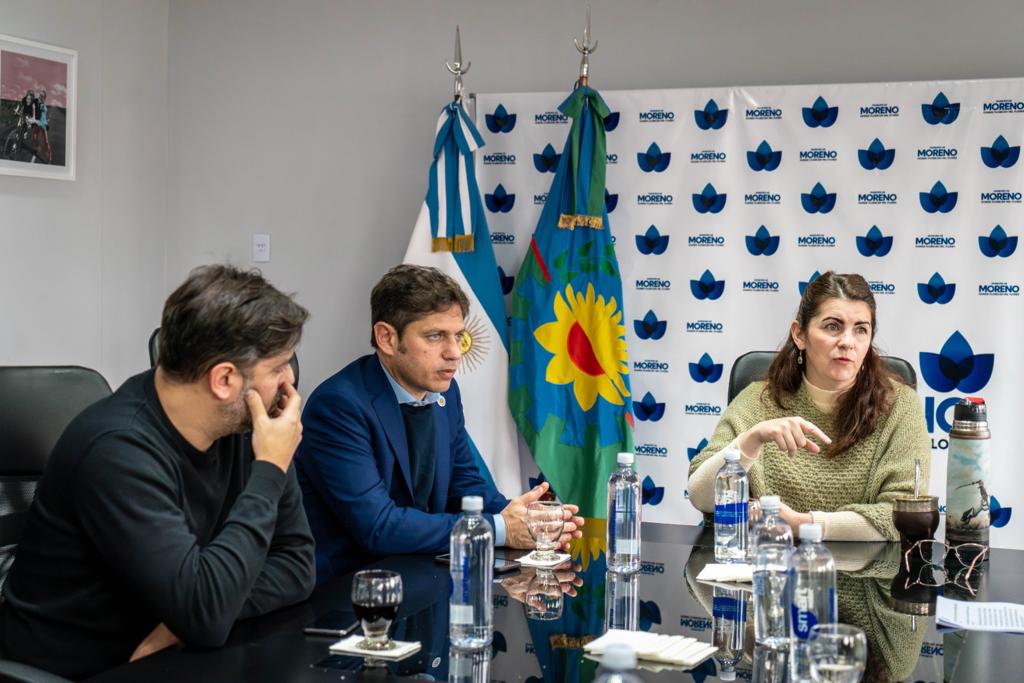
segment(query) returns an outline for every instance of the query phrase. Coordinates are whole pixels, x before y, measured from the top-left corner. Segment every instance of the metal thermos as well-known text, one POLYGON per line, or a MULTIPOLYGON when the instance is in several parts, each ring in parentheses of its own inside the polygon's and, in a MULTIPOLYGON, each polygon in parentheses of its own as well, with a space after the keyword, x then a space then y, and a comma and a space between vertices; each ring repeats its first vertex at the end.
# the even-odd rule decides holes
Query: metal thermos
POLYGON ((987 418, 987 409, 984 399, 977 397, 967 397, 955 404, 953 425, 949 435, 946 502, 946 540, 951 543, 971 542, 985 544, 989 543, 990 511, 990 498, 987 490, 990 474, 990 434, 987 418))

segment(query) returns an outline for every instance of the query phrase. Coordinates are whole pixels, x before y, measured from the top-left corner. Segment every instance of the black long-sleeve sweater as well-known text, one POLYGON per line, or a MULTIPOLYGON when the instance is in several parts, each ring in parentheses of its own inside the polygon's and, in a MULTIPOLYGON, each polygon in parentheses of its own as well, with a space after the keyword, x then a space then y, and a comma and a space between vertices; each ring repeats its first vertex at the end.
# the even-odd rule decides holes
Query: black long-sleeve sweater
POLYGON ((219 438, 206 453, 195 450, 173 426, 161 408, 150 371, 131 378, 110 397, 90 406, 69 425, 54 449, 33 503, 0 606, 0 648, 5 656, 77 679, 127 661, 134 649, 161 622, 188 645, 213 646, 223 645, 235 620, 258 615, 307 598, 315 579, 313 543, 293 468, 286 474, 270 463, 254 461, 249 433, 219 438))

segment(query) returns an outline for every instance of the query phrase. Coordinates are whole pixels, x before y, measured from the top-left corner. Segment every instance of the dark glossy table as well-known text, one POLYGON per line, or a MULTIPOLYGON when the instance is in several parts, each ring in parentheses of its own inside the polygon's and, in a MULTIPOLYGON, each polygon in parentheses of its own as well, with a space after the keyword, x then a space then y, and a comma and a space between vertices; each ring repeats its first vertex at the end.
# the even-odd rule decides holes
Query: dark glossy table
MULTIPOLYGON (((153 683, 165 681, 326 681, 406 678, 470 681, 587 682, 593 678, 597 664, 582 657, 582 645, 605 630, 606 607, 614 607, 611 618, 644 630, 692 636, 708 642, 730 642, 734 651, 722 651, 692 670, 640 671, 646 681, 729 681, 731 669, 736 680, 784 681, 774 672, 781 667, 780 655, 754 648, 749 595, 699 583, 693 577, 713 558, 711 532, 697 527, 645 524, 643 530, 643 567, 633 583, 606 576, 601 539, 583 538, 573 554, 584 582, 573 597, 548 601, 545 613, 532 596, 533 612, 554 618, 547 620, 527 619, 522 588, 538 584, 536 576, 508 577, 502 586, 495 585, 495 631, 493 648, 482 656, 450 659, 447 632, 448 573, 430 557, 396 556, 375 564, 402 572, 405 598, 394 631, 397 638, 423 642, 422 652, 402 662, 375 669, 363 669, 359 659, 329 655, 330 639, 306 637, 301 629, 332 609, 350 613, 350 576, 320 587, 307 603, 237 624, 226 647, 212 651, 173 649, 112 670, 90 680, 99 682, 142 681, 153 683), (715 608, 731 600, 745 606, 747 627, 725 632, 727 610, 715 608)), ((932 615, 936 590, 910 585, 899 571, 902 559, 898 544, 828 543, 838 563, 840 621, 857 624, 868 633, 872 652, 864 681, 893 680, 930 683, 951 682, 1024 681, 1024 639, 1018 635, 936 631, 932 615)), ((979 600, 1024 602, 1024 551, 994 549, 981 575, 971 582, 979 600)), ((951 586, 945 590, 947 597, 971 598, 964 590, 951 586)))

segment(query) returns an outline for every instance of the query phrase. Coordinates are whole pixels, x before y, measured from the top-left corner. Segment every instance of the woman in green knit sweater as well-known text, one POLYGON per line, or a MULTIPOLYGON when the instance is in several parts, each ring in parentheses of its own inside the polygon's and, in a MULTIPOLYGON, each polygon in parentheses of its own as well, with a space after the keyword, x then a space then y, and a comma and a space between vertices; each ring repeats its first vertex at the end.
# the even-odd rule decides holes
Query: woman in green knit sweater
POLYGON ((722 450, 731 445, 741 450, 741 463, 749 474, 751 498, 771 493, 782 497, 782 516, 797 534, 800 523, 821 523, 826 540, 898 541, 892 518, 891 500, 898 495, 913 494, 914 459, 922 461, 922 480, 927 484, 931 450, 923 412, 915 391, 886 370, 873 343, 876 327, 876 305, 868 283, 858 275, 827 272, 807 286, 785 343, 769 369, 766 380, 749 384, 728 406, 706 448, 690 463, 688 489, 691 502, 704 513, 714 512, 714 478, 723 463, 722 450))

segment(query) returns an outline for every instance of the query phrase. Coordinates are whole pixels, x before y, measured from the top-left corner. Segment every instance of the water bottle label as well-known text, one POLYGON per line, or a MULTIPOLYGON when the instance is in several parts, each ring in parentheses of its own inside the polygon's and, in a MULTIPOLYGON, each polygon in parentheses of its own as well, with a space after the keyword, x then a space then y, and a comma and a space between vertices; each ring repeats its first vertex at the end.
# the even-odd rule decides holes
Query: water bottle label
POLYGON ((714 514, 715 522, 719 524, 726 524, 730 525, 737 524, 747 524, 748 516, 748 505, 745 501, 736 503, 716 504, 714 514))
POLYGON ((637 539, 624 540, 624 539, 613 540, 613 553, 618 554, 637 555, 640 551, 640 541, 637 539))
POLYGON ((450 623, 460 625, 473 625, 473 605, 458 605, 452 604, 450 607, 450 623))
POLYGON ((718 596, 713 598, 713 608, 712 613, 713 617, 745 622, 746 618, 745 607, 745 601, 726 596, 718 596))
POLYGON ((818 623, 818 620, 812 611, 799 608, 797 605, 793 604, 791 609, 792 613, 792 626, 794 634, 799 640, 806 640, 812 627, 818 623))

